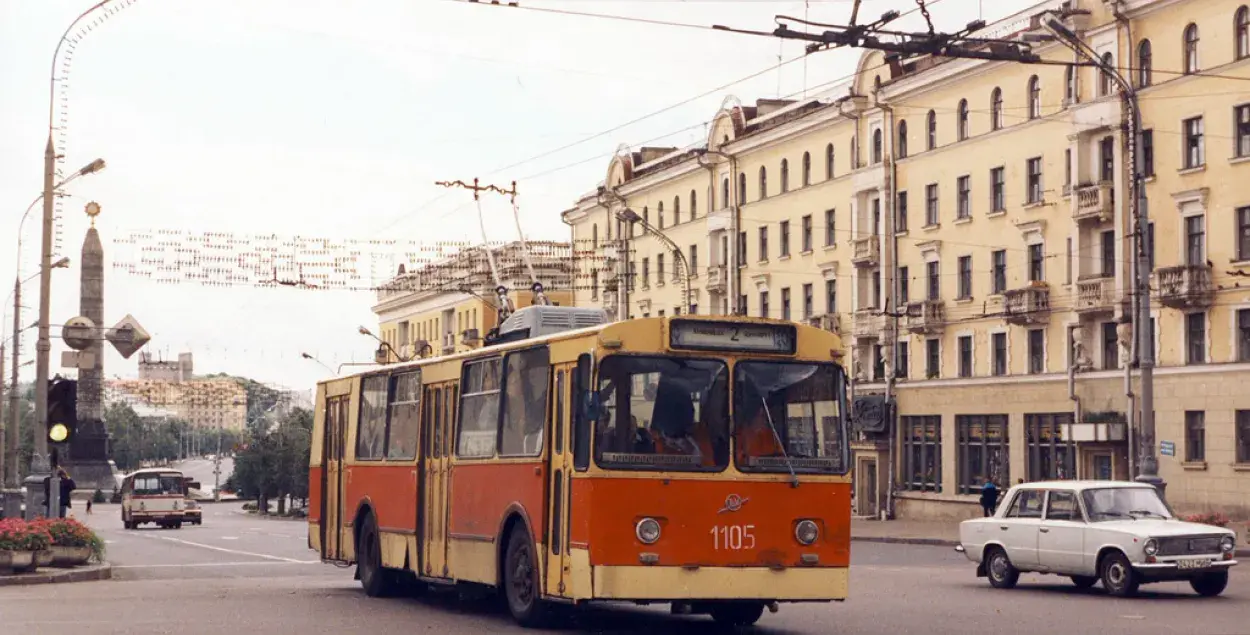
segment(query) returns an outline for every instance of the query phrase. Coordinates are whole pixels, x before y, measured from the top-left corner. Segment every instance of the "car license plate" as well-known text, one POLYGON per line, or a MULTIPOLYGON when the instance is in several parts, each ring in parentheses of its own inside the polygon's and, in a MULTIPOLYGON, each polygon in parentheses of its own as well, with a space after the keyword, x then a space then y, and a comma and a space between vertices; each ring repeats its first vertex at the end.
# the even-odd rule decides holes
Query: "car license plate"
POLYGON ((1177 561, 1178 569, 1183 570, 1203 569, 1209 567, 1211 562, 1210 560, 1202 559, 1192 559, 1188 560, 1181 560, 1177 561))

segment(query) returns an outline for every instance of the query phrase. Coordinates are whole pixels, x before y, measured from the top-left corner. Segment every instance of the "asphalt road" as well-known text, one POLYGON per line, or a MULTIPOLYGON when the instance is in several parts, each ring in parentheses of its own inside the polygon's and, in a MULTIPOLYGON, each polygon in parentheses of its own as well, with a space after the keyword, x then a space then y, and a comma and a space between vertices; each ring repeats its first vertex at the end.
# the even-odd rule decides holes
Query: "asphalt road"
MULTIPOLYGON (((98 505, 88 521, 102 532, 116 568, 114 581, 0 589, 0 622, 5 633, 48 634, 245 633, 521 633, 506 616, 486 602, 458 599, 451 594, 379 600, 365 598, 351 570, 318 563, 306 546, 306 525, 300 522, 257 519, 242 513, 239 504, 205 505, 205 525, 174 530, 123 531, 116 505, 98 505)), ((1077 591, 1063 579, 1026 575, 1014 591, 997 591, 975 578, 970 563, 948 548, 854 543, 851 600, 841 604, 783 606, 777 615, 765 615, 755 632, 773 635, 919 633, 1000 634, 1007 633, 1055 633, 1232 635, 1250 633, 1250 572, 1238 571, 1223 598, 1197 598, 1184 583, 1148 586, 1140 599, 1114 600, 1098 590, 1077 591)), ((718 632, 706 617, 671 617, 663 607, 614 606, 583 611, 562 633, 647 633, 654 635, 718 632)))
MULTIPOLYGON (((185 476, 201 483, 201 491, 212 493, 215 481, 213 460, 195 458, 177 462, 173 467, 183 472, 185 476)), ((233 458, 223 457, 221 464, 220 484, 224 484, 233 472, 233 458)))

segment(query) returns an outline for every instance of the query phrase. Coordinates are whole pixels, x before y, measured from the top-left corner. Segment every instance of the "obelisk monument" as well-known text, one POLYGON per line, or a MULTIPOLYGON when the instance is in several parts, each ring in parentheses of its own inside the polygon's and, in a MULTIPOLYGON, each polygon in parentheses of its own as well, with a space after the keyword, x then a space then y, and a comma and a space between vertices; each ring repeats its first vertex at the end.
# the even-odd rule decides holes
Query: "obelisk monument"
POLYGON ((86 213, 91 219, 91 225, 86 234, 82 249, 80 288, 80 315, 92 321, 99 330, 89 346, 80 352, 85 358, 78 371, 77 410, 78 427, 70 448, 70 460, 62 462, 80 490, 92 491, 99 489, 108 492, 117 487, 112 466, 108 458, 108 434, 103 420, 104 290, 104 251, 94 220, 101 210, 97 202, 87 204, 86 213))

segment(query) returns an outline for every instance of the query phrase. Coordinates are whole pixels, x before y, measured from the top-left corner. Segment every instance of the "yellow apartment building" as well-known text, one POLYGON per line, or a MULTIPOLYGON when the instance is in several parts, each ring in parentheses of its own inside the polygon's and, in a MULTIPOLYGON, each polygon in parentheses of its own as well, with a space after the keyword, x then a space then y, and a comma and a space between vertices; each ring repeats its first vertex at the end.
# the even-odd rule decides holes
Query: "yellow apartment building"
POLYGON ((984 27, 976 36, 1028 40, 1047 65, 929 57, 890 62, 879 52, 864 52, 853 81, 810 100, 743 105, 730 97, 714 116, 706 143, 694 149, 650 148, 617 153, 603 182, 564 213, 577 249, 576 306, 602 307, 616 318, 683 313, 741 313, 817 324, 844 335, 856 405, 883 400, 893 403, 893 432, 876 436, 862 416, 855 446, 856 507, 859 515, 956 519, 979 513, 976 492, 988 478, 1005 487, 1019 480, 1132 478, 1137 460, 1131 323, 1134 226, 1129 203, 1128 110, 1116 84, 1059 42, 1045 41, 1038 15, 1066 9, 1064 21, 1094 53, 1113 64, 1136 87, 1145 132, 1143 147, 1150 228, 1152 329, 1158 368, 1155 372, 1156 449, 1170 502, 1181 512, 1210 510, 1250 517, 1250 390, 1250 248, 1250 127, 1250 8, 1235 0, 1051 0, 984 27))
MULTIPOLYGON (((162 409, 187 422, 194 427, 211 429, 222 428, 234 431, 243 431, 246 425, 248 403, 246 389, 234 379, 220 378, 197 379, 155 378, 109 380, 105 384, 106 403, 123 402, 136 406, 149 406, 162 409)), ((185 358, 189 367, 189 354, 185 358)))
MULTIPOLYGON (((460 352, 481 346, 485 337, 498 323, 496 284, 484 248, 465 248, 451 257, 410 269, 401 266, 396 277, 379 286, 373 311, 380 321, 380 338, 388 344, 385 348, 388 363, 396 361, 396 353, 407 359, 460 352)), ((548 300, 557 305, 571 305, 573 298, 572 249, 567 243, 531 241, 527 244, 530 262, 548 300)), ((492 247, 501 280, 515 309, 534 304, 535 297, 522 243, 514 242, 492 247)))

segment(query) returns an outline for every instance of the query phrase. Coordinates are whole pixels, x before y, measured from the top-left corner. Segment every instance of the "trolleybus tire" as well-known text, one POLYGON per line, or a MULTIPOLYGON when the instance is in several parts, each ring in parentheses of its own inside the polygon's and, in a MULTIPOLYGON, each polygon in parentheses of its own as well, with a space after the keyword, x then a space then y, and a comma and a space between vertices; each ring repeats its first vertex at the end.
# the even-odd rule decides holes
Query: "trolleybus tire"
POLYGON ((360 581, 367 595, 371 597, 386 597, 394 594, 397 586, 395 576, 382 566, 380 546, 380 537, 374 517, 370 514, 365 517, 357 548, 357 568, 360 581))
POLYGON ((541 591, 537 565, 532 539, 522 525, 517 525, 509 534, 503 565, 502 590, 509 611, 517 623, 526 628, 537 628, 546 625, 550 618, 549 606, 541 598, 541 591))
POLYGON ((718 604, 712 607, 709 612, 715 622, 727 626, 750 626, 755 624, 762 616, 765 606, 763 602, 733 602, 731 603, 718 604))

